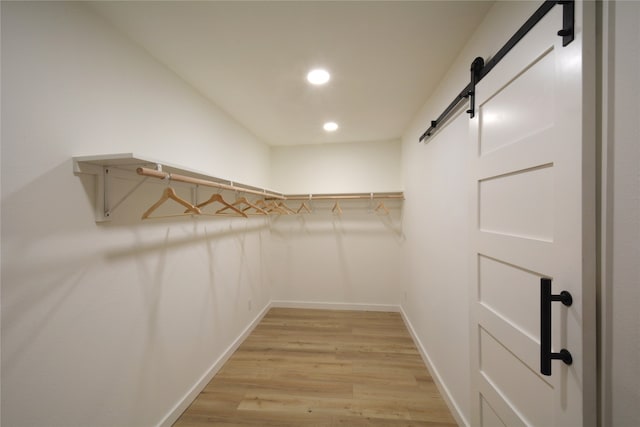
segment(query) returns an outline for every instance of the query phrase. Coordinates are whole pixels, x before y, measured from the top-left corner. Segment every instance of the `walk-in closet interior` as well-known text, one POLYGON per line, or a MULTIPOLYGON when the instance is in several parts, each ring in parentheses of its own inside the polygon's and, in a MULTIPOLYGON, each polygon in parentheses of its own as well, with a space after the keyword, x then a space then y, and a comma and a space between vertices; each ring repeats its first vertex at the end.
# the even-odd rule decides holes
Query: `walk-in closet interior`
POLYGON ((640 122, 640 3, 617 1, 362 1, 44 2, 1 1, 0 425, 7 426, 171 426, 192 405, 208 406, 198 395, 228 390, 240 400, 221 400, 249 417, 246 425, 284 425, 280 414, 290 401, 291 425, 443 425, 640 426, 640 122), (294 378, 317 370, 327 388, 312 386, 286 394, 260 394, 270 386, 282 393, 294 378), (288 351, 298 351, 296 371, 279 383, 267 364, 288 351), (346 374, 374 377, 375 390, 344 380, 346 374), (385 359, 392 364, 378 369, 356 364, 385 359), (443 400, 442 408, 421 403, 425 394, 443 400))

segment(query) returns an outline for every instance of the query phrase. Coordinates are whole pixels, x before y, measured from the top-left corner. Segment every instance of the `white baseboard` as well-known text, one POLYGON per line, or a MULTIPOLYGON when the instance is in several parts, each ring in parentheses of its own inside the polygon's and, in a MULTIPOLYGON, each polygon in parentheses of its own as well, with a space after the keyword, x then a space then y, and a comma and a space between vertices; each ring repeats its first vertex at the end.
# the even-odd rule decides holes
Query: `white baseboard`
POLYGON ((470 426, 467 420, 464 416, 458 405, 451 395, 451 393, 443 382, 441 377, 438 371, 433 364, 427 352, 424 347, 404 310, 400 307, 400 312, 405 324, 411 335, 415 344, 419 351, 423 360, 433 379, 440 393, 451 412, 455 420, 459 426, 470 426))
POLYGON ((254 319, 242 332, 186 394, 169 412, 158 425, 158 427, 170 427, 189 406, 212 379, 215 375, 259 323, 271 307, 269 302, 258 314, 254 319))
POLYGON ((294 301, 273 300, 271 302, 271 307, 278 308, 293 308, 316 309, 339 310, 370 311, 399 312, 400 310, 400 306, 391 304, 377 304, 355 303, 327 302, 294 301))

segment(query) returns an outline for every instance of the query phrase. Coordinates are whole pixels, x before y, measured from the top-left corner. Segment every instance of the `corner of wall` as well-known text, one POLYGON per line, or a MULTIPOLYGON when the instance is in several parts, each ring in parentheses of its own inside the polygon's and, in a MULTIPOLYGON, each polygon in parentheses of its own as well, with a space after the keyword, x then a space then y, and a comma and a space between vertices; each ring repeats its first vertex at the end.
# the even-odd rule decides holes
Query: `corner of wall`
POLYGON ((407 275, 403 298, 402 311, 427 364, 438 380, 449 405, 461 424, 467 424, 470 416, 471 363, 469 359, 468 288, 468 217, 467 213, 468 196, 466 140, 466 115, 455 112, 437 134, 426 143, 419 143, 418 138, 469 81, 469 65, 475 56, 490 57, 504 44, 540 4, 533 2, 496 2, 454 61, 443 79, 416 114, 403 134, 402 145, 402 164, 406 198, 403 214, 403 224, 407 237, 403 250, 404 269, 407 275), (432 325, 444 323, 450 326, 446 334, 432 325))
POLYGON ((406 326, 420 354, 440 393, 452 414, 455 420, 459 426, 470 426, 469 422, 461 408, 457 403, 436 367, 433 363, 427 351, 415 329, 402 306, 401 305, 399 310, 406 326))
POLYGON ((244 328, 239 335, 213 363, 210 367, 180 400, 176 404, 158 424, 158 427, 169 427, 173 425, 212 379, 260 322, 270 309, 272 305, 269 301, 258 313, 256 317, 244 328))

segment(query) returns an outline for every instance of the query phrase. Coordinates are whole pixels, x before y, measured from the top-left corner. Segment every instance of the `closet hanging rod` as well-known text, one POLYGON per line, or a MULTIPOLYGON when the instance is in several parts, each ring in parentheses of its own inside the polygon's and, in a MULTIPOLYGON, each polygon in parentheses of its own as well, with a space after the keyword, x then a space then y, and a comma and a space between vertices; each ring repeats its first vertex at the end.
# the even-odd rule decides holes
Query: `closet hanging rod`
POLYGON ((173 181, 216 188, 224 190, 228 190, 257 195, 274 199, 285 200, 285 196, 265 191, 254 190, 252 189, 201 179, 173 173, 169 174, 169 173, 152 169, 140 167, 136 169, 138 175, 163 179, 169 178, 173 181))
POLYGON ((454 99, 438 117, 437 119, 430 122, 430 127, 419 137, 419 143, 431 136, 436 129, 449 115, 458 105, 463 99, 470 98, 469 108, 466 112, 473 118, 475 114, 475 85, 483 79, 532 28, 556 5, 563 5, 562 29, 557 32, 558 36, 562 37, 562 45, 566 46, 574 40, 574 24, 575 0, 546 0, 491 59, 485 64, 483 58, 479 57, 475 58, 471 65, 471 81, 454 99))
MULTIPOLYGON (((368 200, 375 199, 404 199, 404 195, 401 193, 368 193, 346 194, 324 194, 292 195, 285 195, 285 200, 297 201, 320 200, 349 200, 364 199, 368 200)), ((269 200, 271 197, 267 197, 269 200)))

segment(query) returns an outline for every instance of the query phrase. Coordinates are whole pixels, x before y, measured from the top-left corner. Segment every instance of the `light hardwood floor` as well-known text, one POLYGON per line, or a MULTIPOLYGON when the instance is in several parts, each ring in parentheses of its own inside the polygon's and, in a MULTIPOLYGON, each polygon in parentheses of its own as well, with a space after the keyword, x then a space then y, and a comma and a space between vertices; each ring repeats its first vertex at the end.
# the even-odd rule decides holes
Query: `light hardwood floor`
POLYGON ((401 426, 452 426, 456 425, 426 368, 399 314, 386 312, 340 311, 274 308, 267 313, 261 322, 174 425, 179 426, 401 426))

